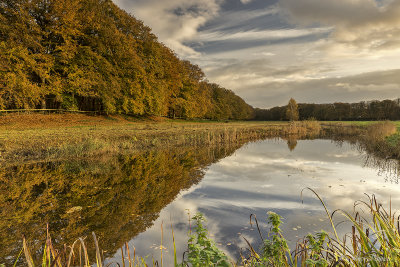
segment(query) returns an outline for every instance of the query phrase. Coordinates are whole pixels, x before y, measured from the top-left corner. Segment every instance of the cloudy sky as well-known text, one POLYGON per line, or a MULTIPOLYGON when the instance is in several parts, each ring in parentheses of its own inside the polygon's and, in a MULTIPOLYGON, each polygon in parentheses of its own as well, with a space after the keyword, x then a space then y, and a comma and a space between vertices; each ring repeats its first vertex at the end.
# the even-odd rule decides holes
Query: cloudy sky
POLYGON ((174 50, 179 56, 199 65, 205 72, 209 80, 232 90, 253 106, 264 108, 286 104, 291 96, 299 102, 324 103, 337 101, 348 102, 377 99, 392 99, 400 96, 400 0, 114 0, 115 3, 151 27, 160 40, 174 50))

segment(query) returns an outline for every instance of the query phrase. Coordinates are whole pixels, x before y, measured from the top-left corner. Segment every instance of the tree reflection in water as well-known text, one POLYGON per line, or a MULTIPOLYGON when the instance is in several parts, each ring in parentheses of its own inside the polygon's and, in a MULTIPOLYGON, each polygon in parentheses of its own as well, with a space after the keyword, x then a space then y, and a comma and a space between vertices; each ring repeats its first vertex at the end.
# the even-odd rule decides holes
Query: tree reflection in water
POLYGON ((121 155, 114 158, 61 162, 49 162, 8 167, 0 169, 0 214, 2 218, 0 222, 0 261, 11 265, 22 246, 22 234, 30 241, 30 248, 38 261, 40 256, 40 250, 46 238, 46 223, 49 223, 52 237, 56 246, 60 248, 65 244, 72 244, 77 238, 90 235, 92 231, 96 232, 106 256, 113 255, 118 248, 138 234, 146 230, 158 218, 159 212, 177 196, 181 190, 189 188, 203 177, 205 167, 231 154, 243 144, 233 144, 214 147, 195 147, 175 150, 151 151, 133 155, 121 155))

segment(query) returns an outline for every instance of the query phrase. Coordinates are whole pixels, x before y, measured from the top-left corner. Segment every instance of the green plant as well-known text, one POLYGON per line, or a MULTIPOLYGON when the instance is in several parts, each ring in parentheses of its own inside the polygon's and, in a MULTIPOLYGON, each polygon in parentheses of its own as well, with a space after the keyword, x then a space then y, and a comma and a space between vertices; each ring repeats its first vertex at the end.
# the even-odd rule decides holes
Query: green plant
POLYGON ((323 267, 328 266, 328 261, 321 255, 324 250, 325 239, 330 238, 326 232, 322 230, 321 232, 316 234, 316 236, 311 235, 313 234, 308 234, 306 238, 309 245, 308 247, 309 249, 309 259, 305 260, 306 265, 309 266, 323 267))
POLYGON ((208 237, 208 232, 206 228, 202 223, 206 221, 202 214, 198 213, 192 218, 195 222, 195 229, 196 234, 191 235, 188 241, 188 258, 187 262, 191 264, 193 267, 210 266, 230 266, 230 264, 227 257, 221 250, 217 248, 213 240, 208 237))
POLYGON ((268 221, 271 225, 271 229, 268 235, 269 239, 265 239, 262 248, 262 261, 268 263, 276 262, 285 263, 290 262, 287 256, 289 254, 290 256, 290 250, 287 243, 286 239, 283 237, 281 229, 279 227, 282 223, 282 217, 277 214, 273 212, 268 212, 268 221))

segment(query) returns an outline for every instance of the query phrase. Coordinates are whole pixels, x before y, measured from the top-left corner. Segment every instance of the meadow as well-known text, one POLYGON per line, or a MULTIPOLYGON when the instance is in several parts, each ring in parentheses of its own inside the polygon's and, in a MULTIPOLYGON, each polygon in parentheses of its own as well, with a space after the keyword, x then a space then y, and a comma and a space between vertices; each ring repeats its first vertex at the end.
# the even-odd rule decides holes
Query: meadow
MULTIPOLYGON (((197 120, 199 121, 173 120, 161 117, 139 118, 119 115, 109 116, 92 116, 84 114, 70 114, 12 114, 0 116, 0 164, 10 164, 48 160, 59 160, 107 155, 119 153, 139 151, 160 147, 174 147, 192 145, 211 145, 256 140, 266 138, 295 136, 296 138, 315 137, 321 134, 321 129, 325 131, 322 135, 330 132, 337 136, 343 133, 347 136, 362 136, 369 132, 370 127, 374 128, 375 122, 317 122, 312 120, 296 122, 227 121, 219 122, 197 120)), ((393 154, 398 155, 398 145, 400 138, 400 122, 391 122, 390 133, 385 133, 386 143, 394 150, 393 154)), ((382 142, 378 145, 382 147, 382 142)))
POLYGON ((319 133, 319 126, 313 130, 315 123, 298 123, 295 127, 287 122, 274 122, 228 121, 224 122, 171 120, 164 118, 151 118, 143 119, 121 116, 92 116, 81 114, 67 114, 63 115, 57 114, 44 115, 40 114, 24 114, 0 116, 0 164, 10 164, 46 160, 55 160, 106 155, 109 154, 139 151, 159 147, 172 147, 192 145, 209 145, 255 140, 269 137, 284 136, 295 134, 302 136, 319 133))

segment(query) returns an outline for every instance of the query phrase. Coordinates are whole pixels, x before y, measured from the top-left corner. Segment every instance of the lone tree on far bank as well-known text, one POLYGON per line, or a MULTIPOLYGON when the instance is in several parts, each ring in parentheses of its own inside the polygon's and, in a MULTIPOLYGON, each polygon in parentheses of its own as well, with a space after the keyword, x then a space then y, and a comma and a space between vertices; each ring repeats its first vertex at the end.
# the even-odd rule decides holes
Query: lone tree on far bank
POLYGON ((296 102, 293 98, 291 98, 287 106, 286 113, 286 118, 291 121, 295 121, 299 120, 299 117, 298 106, 296 102))

